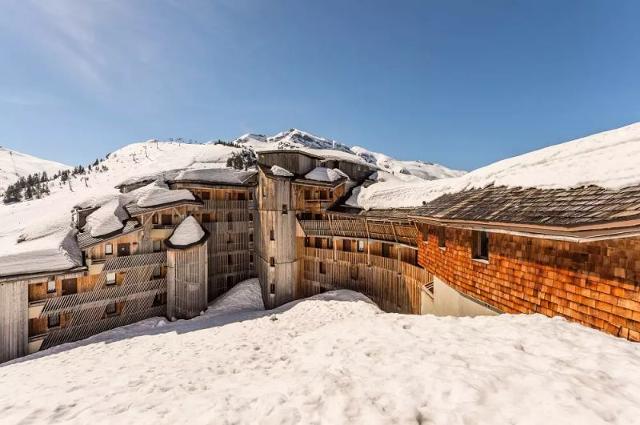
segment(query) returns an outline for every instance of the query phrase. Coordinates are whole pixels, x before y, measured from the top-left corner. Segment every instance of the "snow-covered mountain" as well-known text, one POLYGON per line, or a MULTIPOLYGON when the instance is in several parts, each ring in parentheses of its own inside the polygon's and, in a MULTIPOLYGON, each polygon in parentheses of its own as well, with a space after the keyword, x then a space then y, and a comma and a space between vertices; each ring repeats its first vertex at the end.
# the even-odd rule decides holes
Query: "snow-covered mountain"
POLYGON ((269 137, 257 134, 246 134, 235 140, 235 143, 248 147, 256 151, 278 149, 298 149, 329 157, 337 157, 375 165, 387 173, 398 176, 404 180, 431 180, 449 177, 456 177, 464 174, 464 171, 454 170, 441 165, 428 162, 399 160, 384 154, 371 151, 359 146, 351 147, 337 141, 316 136, 298 129, 291 129, 269 137))
POLYGON ((4 191, 6 187, 15 182, 21 177, 25 177, 31 174, 45 172, 50 176, 61 170, 73 168, 67 165, 53 161, 43 159, 2 147, 0 147, 0 193, 4 191))

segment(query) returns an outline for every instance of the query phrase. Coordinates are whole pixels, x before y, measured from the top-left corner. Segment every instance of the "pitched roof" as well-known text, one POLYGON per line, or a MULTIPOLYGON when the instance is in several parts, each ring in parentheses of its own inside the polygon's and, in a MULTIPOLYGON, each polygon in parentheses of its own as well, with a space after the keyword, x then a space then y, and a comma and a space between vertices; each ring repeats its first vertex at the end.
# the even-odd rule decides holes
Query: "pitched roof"
POLYGON ((136 231, 142 229, 139 223, 136 219, 128 220, 127 221, 122 229, 108 234, 97 237, 92 237, 89 231, 82 232, 77 234, 77 242, 80 249, 84 249, 96 244, 112 239, 116 237, 136 231))
POLYGON ((256 170, 238 170, 230 168, 210 168, 206 169, 191 169, 185 170, 169 180, 172 183, 196 183, 214 185, 231 185, 238 186, 249 185, 255 183, 256 170))
POLYGON ((592 186, 569 189, 559 189, 515 188, 489 186, 481 189, 473 189, 451 194, 445 194, 416 210, 414 216, 442 220, 453 220, 550 226, 566 228, 640 219, 640 185, 615 190, 592 186))

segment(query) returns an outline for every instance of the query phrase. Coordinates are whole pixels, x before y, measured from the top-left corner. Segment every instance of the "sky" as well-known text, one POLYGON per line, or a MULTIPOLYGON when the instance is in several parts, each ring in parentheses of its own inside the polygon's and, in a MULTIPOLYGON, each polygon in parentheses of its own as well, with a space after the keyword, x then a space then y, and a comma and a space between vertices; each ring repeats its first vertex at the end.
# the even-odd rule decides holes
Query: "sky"
POLYGON ((230 140, 250 131, 269 135, 294 127, 350 145, 358 145, 402 159, 423 159, 467 171, 510 156, 640 120, 640 2, 620 0, 464 1, 247 0, 175 1, 166 0, 56 1, 1 0, 0 27, 0 146, 74 165, 89 162, 129 143, 154 138, 180 137, 199 141, 230 140))

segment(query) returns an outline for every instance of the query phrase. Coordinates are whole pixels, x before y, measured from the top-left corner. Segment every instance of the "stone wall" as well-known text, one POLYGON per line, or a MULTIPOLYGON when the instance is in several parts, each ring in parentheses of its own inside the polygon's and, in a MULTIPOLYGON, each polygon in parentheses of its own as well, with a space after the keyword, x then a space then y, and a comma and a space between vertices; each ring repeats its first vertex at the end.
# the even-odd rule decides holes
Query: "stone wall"
POLYGON ((506 313, 539 313, 549 316, 562 316, 573 321, 634 341, 640 340, 640 238, 630 238, 584 243, 557 241, 494 233, 489 233, 489 261, 473 260, 471 252, 472 230, 446 228, 446 248, 441 248, 438 243, 437 226, 428 226, 419 237, 419 263, 430 272, 460 292, 490 305, 506 313))

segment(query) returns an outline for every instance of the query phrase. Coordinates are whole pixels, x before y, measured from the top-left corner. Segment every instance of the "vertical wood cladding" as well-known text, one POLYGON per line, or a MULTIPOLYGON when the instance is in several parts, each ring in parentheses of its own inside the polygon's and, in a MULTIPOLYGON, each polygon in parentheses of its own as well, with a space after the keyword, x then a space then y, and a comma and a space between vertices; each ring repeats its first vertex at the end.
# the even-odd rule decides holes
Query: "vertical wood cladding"
POLYGON ((489 262, 472 260, 472 230, 445 228, 446 248, 438 247, 439 226, 431 226, 419 235, 419 263, 429 271, 459 291, 489 304, 507 313, 539 313, 549 316, 559 315, 588 326, 635 341, 640 341, 640 238, 632 238, 583 243, 556 241, 497 233, 489 233, 489 262), (423 234, 428 234, 426 243, 423 234))
POLYGON ((28 294, 26 282, 20 281, 0 283, 0 363, 25 355, 26 353, 28 341, 28 294))

